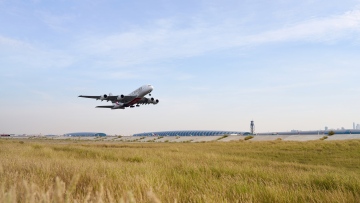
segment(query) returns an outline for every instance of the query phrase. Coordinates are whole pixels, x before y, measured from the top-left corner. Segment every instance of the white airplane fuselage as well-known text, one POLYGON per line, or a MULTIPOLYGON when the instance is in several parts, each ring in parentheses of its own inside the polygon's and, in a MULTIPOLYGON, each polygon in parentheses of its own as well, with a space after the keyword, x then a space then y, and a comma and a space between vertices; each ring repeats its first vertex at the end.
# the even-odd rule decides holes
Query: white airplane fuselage
POLYGON ((130 96, 134 96, 135 98, 133 100, 126 104, 127 106, 131 106, 135 104, 140 100, 146 95, 150 93, 151 93, 152 89, 153 91, 153 86, 151 85, 144 85, 140 87, 129 94, 127 95, 130 96))
POLYGON ((151 98, 147 98, 145 97, 148 93, 150 97, 152 95, 150 94, 154 88, 152 85, 143 85, 129 94, 125 96, 123 95, 119 95, 115 96, 110 93, 109 95, 106 94, 98 96, 93 96, 81 95, 78 97, 86 98, 90 98, 103 101, 103 100, 112 102, 112 105, 100 106, 95 106, 98 108, 122 109, 124 109, 127 107, 133 108, 135 104, 138 108, 141 104, 155 104, 160 103, 158 99, 151 98))

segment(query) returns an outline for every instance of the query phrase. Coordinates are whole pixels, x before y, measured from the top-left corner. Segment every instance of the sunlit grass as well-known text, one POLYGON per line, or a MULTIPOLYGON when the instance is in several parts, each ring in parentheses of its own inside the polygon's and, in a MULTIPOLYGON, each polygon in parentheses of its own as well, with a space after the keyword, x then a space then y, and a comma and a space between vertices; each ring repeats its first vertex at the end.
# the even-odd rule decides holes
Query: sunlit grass
POLYGON ((108 143, 73 141, 37 140, 13 140, 0 140, 0 202, 122 202, 176 202, 338 202, 357 202, 360 198, 360 141, 333 141, 291 142, 276 141, 268 142, 254 142, 248 141, 224 143, 219 142, 203 143, 108 143))

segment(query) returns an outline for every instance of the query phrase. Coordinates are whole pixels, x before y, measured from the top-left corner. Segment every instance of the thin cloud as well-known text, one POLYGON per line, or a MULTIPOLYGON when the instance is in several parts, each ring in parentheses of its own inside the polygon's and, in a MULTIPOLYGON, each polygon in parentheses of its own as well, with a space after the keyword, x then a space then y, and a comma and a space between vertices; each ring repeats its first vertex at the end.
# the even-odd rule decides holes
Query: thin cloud
POLYGON ((294 89, 308 87, 314 87, 328 83, 329 84, 334 82, 315 81, 313 82, 309 82, 297 83, 280 85, 270 86, 255 88, 250 88, 239 90, 235 93, 240 94, 259 93, 270 93, 277 92, 281 91, 294 89))
MULTIPOLYGON (((208 52, 222 50, 231 48, 253 46, 258 46, 269 43, 279 43, 297 41, 320 43, 331 41, 332 42, 345 39, 359 40, 357 35, 360 31, 360 9, 349 11, 341 15, 314 19, 282 28, 275 29, 255 34, 243 34, 247 31, 246 26, 250 31, 252 27, 245 22, 237 23, 230 23, 225 21, 219 24, 210 24, 198 19, 188 23, 190 25, 185 28, 178 28, 179 21, 169 19, 154 21, 153 25, 146 28, 139 28, 126 32, 107 36, 87 37, 74 42, 75 45, 70 52, 59 50, 50 49, 26 42, 2 36, 0 36, 0 51, 6 53, 8 59, 14 63, 21 61, 26 61, 27 66, 32 68, 41 67, 69 67, 77 61, 88 61, 88 63, 101 67, 114 68, 120 68, 162 60, 184 58, 202 55, 208 52)), ((53 19, 48 25, 60 25, 67 22, 71 17, 66 16, 53 19)))
POLYGON ((342 15, 328 18, 310 20, 310 21, 300 23, 295 25, 280 29, 271 31, 248 37, 249 44, 256 44, 276 42, 295 41, 315 41, 321 42, 325 41, 342 39, 348 37, 353 38, 353 32, 360 32, 360 10, 355 10, 353 11, 349 11, 342 15))
POLYGON ((45 25, 49 27, 51 29, 58 32, 65 32, 69 31, 69 29, 67 25, 68 24, 75 19, 74 16, 70 15, 56 15, 46 12, 40 12, 40 10, 37 14, 45 25))
POLYGON ((190 80, 195 78, 195 76, 190 74, 179 74, 175 79, 179 81, 185 81, 190 80))
POLYGON ((74 57, 60 50, 49 49, 32 44, 27 42, 2 36, 0 36, 0 52, 4 52, 2 58, 6 59, 5 61, 13 67, 18 67, 22 69, 41 69, 58 68, 69 67, 74 61, 74 57))
POLYGON ((30 44, 23 42, 19 40, 14 39, 6 37, 0 35, 0 48, 1 46, 0 50, 5 50, 10 48, 10 50, 13 49, 30 49, 33 47, 30 44))
POLYGON ((116 67, 140 64, 164 59, 181 58, 191 57, 201 55, 208 52, 238 47, 257 46, 268 43, 279 43, 297 41, 320 43, 330 41, 336 42, 337 40, 350 39, 356 40, 356 33, 360 32, 360 10, 353 10, 340 15, 323 18, 314 19, 282 28, 275 29, 256 34, 244 34, 247 24, 231 24, 227 23, 212 25, 199 22, 195 22, 190 26, 185 29, 176 28, 176 21, 167 20, 165 24, 156 22, 152 28, 137 29, 123 33, 99 37, 89 37, 81 40, 77 47, 79 52, 83 52, 90 56, 94 55, 106 58, 108 65, 116 67))
POLYGON ((101 79, 116 79, 120 80, 131 79, 135 79, 139 78, 139 75, 135 73, 137 72, 121 71, 112 71, 110 72, 96 73, 97 77, 101 79))

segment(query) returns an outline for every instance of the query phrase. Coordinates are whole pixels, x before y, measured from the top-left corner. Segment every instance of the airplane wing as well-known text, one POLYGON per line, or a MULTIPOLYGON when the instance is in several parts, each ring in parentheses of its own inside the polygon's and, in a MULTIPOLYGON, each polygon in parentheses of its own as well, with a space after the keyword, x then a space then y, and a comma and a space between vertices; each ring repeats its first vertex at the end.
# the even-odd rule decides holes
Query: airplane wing
POLYGON ((126 103, 125 104, 135 99, 137 97, 135 96, 125 96, 119 100, 116 100, 122 103, 126 103))
POLYGON ((125 103, 129 102, 135 98, 135 96, 123 96, 125 95, 119 96, 115 96, 111 95, 107 96, 108 95, 95 96, 91 96, 81 95, 77 97, 88 98, 99 100, 103 100, 115 102, 119 101, 120 102, 125 103))
POLYGON ((99 99, 100 99, 101 96, 87 96, 79 95, 78 97, 88 98, 99 99))

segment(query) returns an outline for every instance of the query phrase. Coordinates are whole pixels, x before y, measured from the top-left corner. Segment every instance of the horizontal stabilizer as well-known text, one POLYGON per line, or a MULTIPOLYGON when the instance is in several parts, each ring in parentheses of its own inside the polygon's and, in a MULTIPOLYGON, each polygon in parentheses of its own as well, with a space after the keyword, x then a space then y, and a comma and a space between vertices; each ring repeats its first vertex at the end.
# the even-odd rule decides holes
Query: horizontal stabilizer
POLYGON ((125 107, 114 107, 112 104, 111 106, 109 105, 105 106, 96 106, 96 108, 105 108, 118 109, 125 109, 125 107))
POLYGON ((111 105, 106 105, 108 106, 96 106, 96 108, 113 108, 115 106, 111 105))

